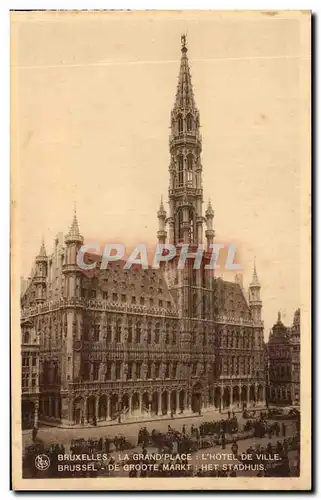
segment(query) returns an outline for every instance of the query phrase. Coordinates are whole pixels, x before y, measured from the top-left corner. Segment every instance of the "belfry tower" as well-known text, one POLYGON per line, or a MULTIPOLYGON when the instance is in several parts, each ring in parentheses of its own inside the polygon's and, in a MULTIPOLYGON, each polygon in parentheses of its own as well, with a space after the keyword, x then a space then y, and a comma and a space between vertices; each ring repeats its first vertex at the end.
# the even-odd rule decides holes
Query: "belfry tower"
POLYGON ((254 260, 254 264, 252 281, 249 286, 249 304, 253 319, 256 324, 261 322, 261 318, 262 302, 260 297, 260 293, 261 287, 258 277, 256 267, 256 263, 254 260))
POLYGON ((175 103, 171 113, 170 158, 169 207, 169 216, 167 220, 169 231, 169 243, 176 245, 182 243, 201 245, 203 241, 203 225, 204 219, 202 213, 203 196, 202 185, 202 167, 200 158, 201 148, 201 137, 199 131, 200 124, 199 119, 199 113, 195 103, 187 55, 186 34, 181 37, 182 44, 180 68, 175 103))
MULTIPOLYGON (((210 203, 206 212, 206 219, 203 215, 202 165, 200 156, 202 148, 200 132, 200 120, 194 97, 187 54, 186 35, 181 36, 181 58, 177 88, 174 105, 170 115, 171 132, 169 140, 170 163, 169 170, 170 175, 168 195, 169 203, 168 215, 165 210, 162 201, 158 213, 159 229, 157 235, 159 244, 167 242, 177 247, 176 258, 165 264, 165 276, 169 287, 178 305, 180 316, 184 318, 199 320, 212 318, 212 289, 213 273, 205 268, 205 264, 209 262, 210 256, 203 254, 200 265, 195 267, 195 258, 196 252, 202 252, 203 246, 204 226, 206 222, 206 230, 207 247, 213 243, 214 235, 213 224, 214 212, 210 203), (183 269, 178 266, 178 261, 183 251, 184 244, 184 255, 188 246, 187 256, 183 269)), ((191 328, 190 324, 184 326, 184 330, 191 328)))

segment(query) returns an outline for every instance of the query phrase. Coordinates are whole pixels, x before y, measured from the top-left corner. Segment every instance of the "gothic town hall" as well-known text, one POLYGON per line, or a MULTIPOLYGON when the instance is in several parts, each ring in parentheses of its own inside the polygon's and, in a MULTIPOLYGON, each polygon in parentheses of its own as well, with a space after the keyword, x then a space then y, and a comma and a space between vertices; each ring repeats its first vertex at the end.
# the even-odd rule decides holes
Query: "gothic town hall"
POLYGON ((200 117, 194 98, 187 53, 186 38, 182 37, 181 57, 178 83, 174 106, 171 113, 169 147, 170 164, 169 169, 168 214, 161 202, 157 215, 159 223, 158 243, 168 242, 176 246, 178 255, 183 242, 193 246, 203 245, 206 250, 200 269, 193 269, 192 260, 182 269, 177 269, 178 256, 158 269, 146 268, 136 265, 126 271, 122 262, 109 263, 106 270, 84 271, 77 264, 77 252, 83 243, 75 211, 69 232, 64 238, 58 234, 52 254, 48 255, 43 243, 36 258, 31 277, 22 281, 21 308, 22 404, 22 426, 38 425, 38 421, 67 426, 106 422, 117 419, 123 422, 161 418, 172 413, 186 415, 263 405, 265 400, 265 385, 263 331, 261 315, 260 285, 255 266, 249 290, 246 294, 240 280, 230 282, 214 276, 213 270, 205 268, 215 236, 213 226, 214 214, 211 204, 203 211, 200 117))

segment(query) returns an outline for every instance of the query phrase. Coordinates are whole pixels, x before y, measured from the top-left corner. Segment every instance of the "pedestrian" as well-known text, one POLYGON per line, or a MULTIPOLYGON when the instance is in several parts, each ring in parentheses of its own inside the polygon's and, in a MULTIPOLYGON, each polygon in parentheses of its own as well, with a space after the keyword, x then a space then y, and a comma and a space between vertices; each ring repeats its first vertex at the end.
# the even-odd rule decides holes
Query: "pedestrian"
POLYGON ((282 424, 282 436, 285 437, 286 437, 286 426, 284 422, 282 424))
POLYGON ((185 423, 182 427, 182 434, 185 435, 186 433, 185 423))
POLYGON ((35 426, 34 425, 32 432, 32 439, 34 443, 35 441, 37 436, 38 430, 39 429, 35 426))
POLYGON ((222 449, 225 449, 226 442, 226 438, 224 433, 222 433, 222 437, 221 441, 222 445, 222 449))

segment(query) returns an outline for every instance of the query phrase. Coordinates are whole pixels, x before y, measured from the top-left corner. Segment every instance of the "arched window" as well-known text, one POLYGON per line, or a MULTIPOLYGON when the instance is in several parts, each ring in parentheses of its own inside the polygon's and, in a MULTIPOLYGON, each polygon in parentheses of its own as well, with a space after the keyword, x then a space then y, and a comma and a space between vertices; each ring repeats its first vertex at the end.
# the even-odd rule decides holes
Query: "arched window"
POLYGON ((24 344, 28 344, 29 342, 30 336, 28 331, 27 330, 24 334, 24 344))
POLYGON ((178 118, 178 130, 179 134, 183 133, 183 119, 181 115, 179 115, 178 118))
POLYGON ((193 119, 191 115, 189 113, 186 118, 187 130, 189 132, 191 132, 193 128, 193 119))
POLYGON ((189 155, 187 159, 187 182, 188 186, 192 186, 193 180, 193 159, 192 155, 189 155))
POLYGON ((177 223, 178 225, 177 231, 178 235, 178 241, 181 242, 182 242, 184 238, 183 237, 183 230, 182 225, 183 221, 182 210, 179 210, 178 213, 177 223))
POLYGON ((194 210, 190 209, 189 217, 190 223, 190 231, 189 229, 190 240, 189 238, 190 243, 194 243, 194 222, 193 211, 194 210))
POLYGON ((179 187, 183 186, 184 182, 184 171, 183 173, 184 166, 183 157, 181 156, 179 157, 178 158, 178 185, 179 187))

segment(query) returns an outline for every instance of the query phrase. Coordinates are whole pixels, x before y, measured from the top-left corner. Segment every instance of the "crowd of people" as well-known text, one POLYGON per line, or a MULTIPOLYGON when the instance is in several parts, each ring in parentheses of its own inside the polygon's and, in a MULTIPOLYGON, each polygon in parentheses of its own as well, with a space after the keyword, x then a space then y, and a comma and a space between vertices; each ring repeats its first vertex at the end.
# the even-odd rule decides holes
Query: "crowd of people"
MULTIPOLYGON (((299 448, 298 432, 296 437, 287 437, 287 427, 284 422, 266 420, 267 414, 262 412, 252 419, 248 419, 245 423, 241 423, 234 413, 227 413, 227 418, 216 421, 207 421, 197 425, 193 424, 188 427, 185 423, 179 430, 168 424, 166 433, 155 429, 148 431, 146 427, 141 427, 138 433, 137 441, 134 442, 119 434, 115 436, 96 439, 81 439, 73 440, 68 447, 61 444, 52 444, 46 447, 37 437, 37 433, 33 433, 34 444, 26 448, 24 459, 24 470, 34 469, 34 458, 40 453, 47 453, 52 459, 52 467, 48 474, 55 470, 56 456, 67 453, 75 454, 82 453, 105 453, 108 457, 107 464, 112 463, 116 459, 112 456, 115 451, 128 453, 135 448, 140 447, 145 455, 148 447, 163 453, 192 453, 198 450, 213 447, 219 447, 225 451, 227 444, 231 444, 231 450, 234 455, 238 456, 239 441, 253 437, 260 438, 267 437, 271 440, 273 436, 284 438, 277 441, 275 447, 271 442, 265 447, 258 445, 254 448, 249 447, 247 453, 278 453, 282 459, 282 463, 278 464, 280 474, 289 475, 290 471, 288 452, 299 448)), ((189 467, 188 471, 172 470, 163 470, 160 465, 158 472, 151 472, 133 469, 129 473, 130 477, 157 475, 163 476, 206 475, 223 477, 236 475, 236 471, 228 471, 220 469, 211 471, 193 470, 189 467)), ((271 467, 258 474, 263 475, 271 474, 271 467)))

